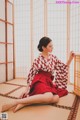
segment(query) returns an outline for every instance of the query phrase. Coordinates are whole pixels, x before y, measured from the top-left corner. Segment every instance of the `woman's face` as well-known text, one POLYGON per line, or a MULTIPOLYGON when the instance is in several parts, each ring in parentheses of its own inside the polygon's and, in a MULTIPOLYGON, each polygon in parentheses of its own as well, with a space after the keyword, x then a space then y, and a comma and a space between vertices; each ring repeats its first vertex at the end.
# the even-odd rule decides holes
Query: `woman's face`
POLYGON ((53 48, 53 46, 52 41, 45 47, 43 47, 43 51, 48 52, 52 52, 53 48))

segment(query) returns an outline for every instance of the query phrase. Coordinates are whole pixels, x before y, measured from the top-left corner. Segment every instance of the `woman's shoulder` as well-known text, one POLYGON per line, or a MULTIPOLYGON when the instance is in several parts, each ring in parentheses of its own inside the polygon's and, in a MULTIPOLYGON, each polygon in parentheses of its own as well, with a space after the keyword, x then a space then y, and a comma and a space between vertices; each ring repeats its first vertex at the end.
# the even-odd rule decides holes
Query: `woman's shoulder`
POLYGON ((54 58, 56 58, 56 55, 52 53, 50 53, 50 56, 54 58))
POLYGON ((41 56, 39 54, 38 56, 34 58, 33 63, 35 63, 39 60, 41 56))
MULTIPOLYGON (((35 58, 34 57, 34 62, 39 61, 44 57, 40 54, 35 58)), ((54 58, 55 60, 56 57, 57 56, 51 53, 49 53, 49 57, 52 58, 54 58)))

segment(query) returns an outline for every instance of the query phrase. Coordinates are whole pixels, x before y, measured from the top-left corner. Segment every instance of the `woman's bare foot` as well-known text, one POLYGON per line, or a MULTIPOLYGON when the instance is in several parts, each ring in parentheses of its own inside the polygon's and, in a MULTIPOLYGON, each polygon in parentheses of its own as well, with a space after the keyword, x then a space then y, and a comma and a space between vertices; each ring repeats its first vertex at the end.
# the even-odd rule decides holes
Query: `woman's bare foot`
POLYGON ((2 106, 2 108, 1 112, 4 112, 10 109, 11 107, 11 105, 10 104, 6 104, 2 106))
POLYGON ((14 101, 15 102, 5 104, 3 105, 2 106, 1 112, 4 112, 8 110, 14 106, 18 104, 14 101))
POLYGON ((9 109, 13 111, 13 109, 15 109, 17 105, 15 106, 14 106, 11 108, 9 109))
POLYGON ((2 110, 2 106, 0 104, 0 114, 2 110))
POLYGON ((13 112, 15 113, 17 111, 26 106, 26 104, 18 104, 17 106, 13 108, 13 112))

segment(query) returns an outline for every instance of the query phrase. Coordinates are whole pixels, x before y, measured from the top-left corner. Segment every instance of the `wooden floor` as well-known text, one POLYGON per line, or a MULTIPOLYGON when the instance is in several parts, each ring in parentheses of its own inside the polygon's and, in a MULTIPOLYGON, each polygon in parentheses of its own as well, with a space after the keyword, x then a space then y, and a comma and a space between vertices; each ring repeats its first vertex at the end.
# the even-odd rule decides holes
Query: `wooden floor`
MULTIPOLYGON (((8 120, 80 120, 80 98, 78 96, 74 95, 73 91, 73 87, 72 85, 68 85, 68 88, 69 94, 65 96, 60 98, 59 102, 57 104, 43 105, 33 105, 25 107, 15 113, 14 114, 12 110, 6 111, 6 113, 3 113, 8 115, 8 120)), ((0 105, 6 103, 4 102, 8 103, 14 100, 14 99, 18 99, 22 91, 24 91, 25 87, 27 86, 26 81, 25 79, 16 79, 3 83, 0 84, 0 105)))

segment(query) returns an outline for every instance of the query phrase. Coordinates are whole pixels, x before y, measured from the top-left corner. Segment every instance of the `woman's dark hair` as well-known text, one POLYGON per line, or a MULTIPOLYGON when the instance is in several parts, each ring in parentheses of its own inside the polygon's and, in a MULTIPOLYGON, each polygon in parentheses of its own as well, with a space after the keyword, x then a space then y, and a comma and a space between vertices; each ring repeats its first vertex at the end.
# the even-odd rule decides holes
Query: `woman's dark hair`
POLYGON ((52 40, 48 37, 42 37, 39 42, 38 46, 37 47, 40 52, 42 52, 43 51, 42 46, 46 47, 52 40))

